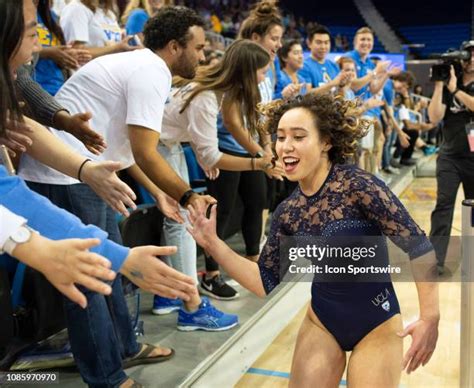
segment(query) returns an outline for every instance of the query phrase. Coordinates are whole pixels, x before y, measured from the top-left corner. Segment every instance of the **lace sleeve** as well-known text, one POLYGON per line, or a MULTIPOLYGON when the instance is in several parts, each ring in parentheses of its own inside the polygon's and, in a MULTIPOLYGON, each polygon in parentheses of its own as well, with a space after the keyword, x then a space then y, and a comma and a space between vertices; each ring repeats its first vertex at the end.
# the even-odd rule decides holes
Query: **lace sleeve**
POLYGON ((284 235, 282 231, 283 227, 282 220, 282 204, 275 211, 272 217, 271 228, 265 245, 259 258, 258 264, 262 281, 266 294, 269 294, 280 282, 280 238, 284 235))
POLYGON ((424 232, 411 217, 401 202, 381 180, 371 174, 365 173, 359 177, 356 191, 362 211, 368 219, 377 223, 382 231, 384 235, 388 236, 396 245, 409 255, 410 261, 425 254, 433 249, 432 245, 424 232))

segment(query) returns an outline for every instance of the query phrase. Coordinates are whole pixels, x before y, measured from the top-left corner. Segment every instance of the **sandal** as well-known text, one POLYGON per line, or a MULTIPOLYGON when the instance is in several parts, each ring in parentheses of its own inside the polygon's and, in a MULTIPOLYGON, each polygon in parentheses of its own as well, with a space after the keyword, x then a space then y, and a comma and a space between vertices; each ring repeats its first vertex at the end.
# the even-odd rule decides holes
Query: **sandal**
POLYGON ((144 364, 148 364, 157 363, 169 360, 173 357, 175 353, 172 348, 170 354, 151 357, 148 356, 158 347, 150 344, 142 344, 142 347, 138 354, 132 357, 128 358, 123 361, 123 367, 124 369, 138 365, 144 364))
MULTIPOLYGON (((128 387, 130 388, 144 388, 145 386, 130 378, 129 378, 123 382, 125 383, 130 381, 133 384, 128 387)), ((121 386, 123 384, 122 382, 121 386)))

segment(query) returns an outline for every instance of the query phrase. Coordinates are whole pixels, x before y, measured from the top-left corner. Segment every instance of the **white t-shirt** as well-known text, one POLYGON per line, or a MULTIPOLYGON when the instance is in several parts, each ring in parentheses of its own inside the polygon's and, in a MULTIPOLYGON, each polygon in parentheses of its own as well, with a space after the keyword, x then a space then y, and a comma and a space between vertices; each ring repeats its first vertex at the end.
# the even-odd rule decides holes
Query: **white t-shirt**
POLYGON ((105 46, 106 45, 117 43, 121 41, 122 36, 122 32, 116 18, 115 14, 111 11, 105 13, 102 8, 98 8, 95 13, 94 16, 95 21, 100 25, 105 34, 106 38, 105 46))
POLYGON ((69 43, 76 41, 83 42, 88 46, 93 47, 102 47, 106 45, 107 37, 100 23, 100 16, 97 18, 92 10, 87 7, 78 0, 74 0, 64 7, 61 13, 60 21, 60 25, 63 30, 66 42, 69 43))
POLYGON ((165 145, 169 145, 181 142, 190 142, 196 154, 198 160, 201 165, 205 167, 212 167, 218 162, 222 155, 218 148, 217 125, 217 118, 219 110, 219 105, 214 91, 205 91, 200 93, 192 100, 190 104, 183 113, 179 113, 187 97, 189 92, 195 84, 191 84, 184 87, 172 89, 170 96, 165 106, 162 128, 160 139, 165 145))
POLYGON ((404 126, 404 120, 406 120, 411 121, 409 112, 407 108, 402 104, 399 109, 398 112, 398 116, 400 124, 403 129, 404 126))
MULTIPOLYGON (((102 56, 88 63, 80 69, 61 87, 56 96, 57 101, 69 111, 72 115, 88 111, 92 113, 90 127, 103 136, 107 144, 106 150, 99 156, 90 153, 81 142, 67 132, 50 129, 53 133, 79 153, 93 160, 110 160, 122 162, 122 167, 126 168, 134 164, 134 160, 128 134, 128 124, 142 126, 161 133, 164 106, 170 92, 172 76, 165 62, 148 48, 134 51, 102 56)), ((27 155, 23 155, 20 165, 19 174, 26 180, 42 183, 57 184, 73 184, 77 181, 43 165, 27 155)))
POLYGON ((0 255, 2 250, 5 243, 10 236, 12 236, 19 227, 26 224, 26 220, 22 217, 17 215, 6 208, 4 206, 0 205, 0 255))

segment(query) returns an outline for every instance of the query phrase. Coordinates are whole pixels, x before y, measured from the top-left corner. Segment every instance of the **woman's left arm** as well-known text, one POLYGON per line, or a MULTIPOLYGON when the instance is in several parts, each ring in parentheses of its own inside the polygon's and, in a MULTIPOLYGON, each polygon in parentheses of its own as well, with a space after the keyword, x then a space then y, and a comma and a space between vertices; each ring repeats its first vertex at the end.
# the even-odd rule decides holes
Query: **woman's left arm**
POLYGON ((409 374, 421 365, 425 365, 430 359, 435 349, 438 336, 438 328, 440 316, 439 307, 439 293, 437 281, 437 273, 436 260, 432 244, 420 227, 416 224, 400 201, 383 182, 370 174, 364 174, 359 181, 357 191, 359 199, 359 203, 368 219, 377 223, 385 235, 390 237, 392 241, 409 255, 411 268, 416 284, 418 295, 420 311, 419 319, 408 326, 398 335, 404 337, 408 335, 412 335, 412 343, 403 360, 403 367, 409 374))

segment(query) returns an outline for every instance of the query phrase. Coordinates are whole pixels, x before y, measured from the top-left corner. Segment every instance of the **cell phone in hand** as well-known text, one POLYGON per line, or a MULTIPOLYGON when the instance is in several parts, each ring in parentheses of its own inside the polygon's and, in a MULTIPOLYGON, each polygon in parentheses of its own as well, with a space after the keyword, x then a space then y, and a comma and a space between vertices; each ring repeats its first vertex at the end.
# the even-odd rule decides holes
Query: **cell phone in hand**
POLYGON ((141 40, 138 35, 134 34, 128 41, 128 44, 131 46, 141 46, 142 44, 141 40))
POLYGON ((0 145, 0 161, 5 167, 9 175, 12 176, 16 173, 7 148, 5 145, 0 145))

